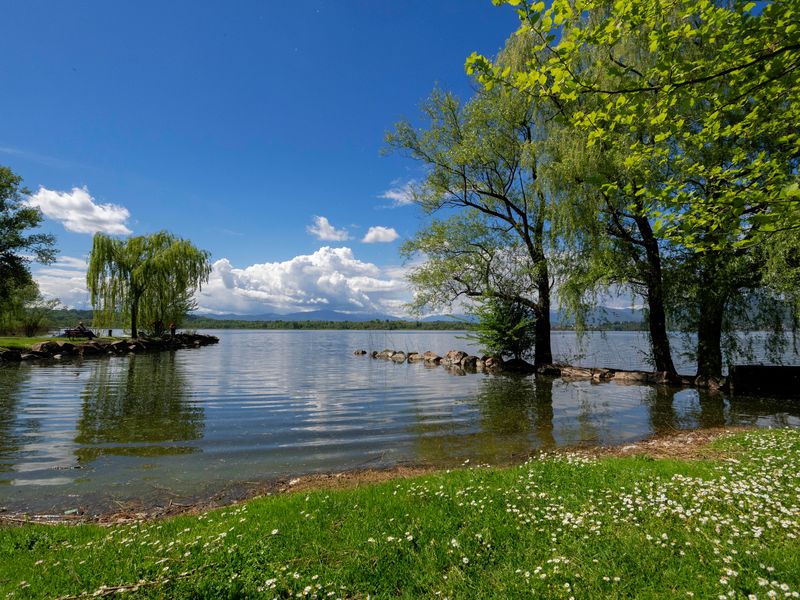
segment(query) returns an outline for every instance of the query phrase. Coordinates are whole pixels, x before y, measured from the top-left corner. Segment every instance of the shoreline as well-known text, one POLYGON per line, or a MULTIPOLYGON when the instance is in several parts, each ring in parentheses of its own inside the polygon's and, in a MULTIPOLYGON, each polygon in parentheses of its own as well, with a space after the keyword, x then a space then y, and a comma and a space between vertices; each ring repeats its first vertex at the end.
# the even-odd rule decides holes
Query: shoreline
POLYGON ((89 358, 162 351, 170 351, 200 347, 218 343, 220 339, 212 335, 181 333, 173 337, 166 335, 159 338, 99 338, 86 341, 76 341, 81 338, 60 338, 51 338, 32 344, 28 350, 0 347, 0 364, 52 359, 57 360, 73 358, 89 358))
MULTIPOLYGON (((261 498, 304 492, 354 489, 371 485, 464 469, 466 462, 456 467, 441 467, 425 465, 398 465, 383 469, 366 467, 343 471, 333 471, 292 476, 282 476, 257 482, 235 482, 205 498, 191 503, 176 502, 172 499, 160 505, 152 503, 148 505, 132 502, 120 503, 120 510, 103 511, 92 514, 53 514, 18 511, 0 512, 0 528, 32 524, 50 525, 85 524, 115 525, 136 522, 158 521, 178 516, 203 514, 216 509, 236 506, 261 498)), ((576 455, 591 458, 646 456, 657 460, 666 459, 699 460, 719 458, 720 453, 704 449, 714 440, 731 434, 759 430, 757 427, 732 426, 702 429, 678 430, 653 435, 634 442, 608 445, 598 444, 583 444, 547 449, 534 449, 522 456, 512 457, 509 461, 491 465, 485 464, 471 466, 502 469, 515 467, 537 458, 565 455, 576 455)))

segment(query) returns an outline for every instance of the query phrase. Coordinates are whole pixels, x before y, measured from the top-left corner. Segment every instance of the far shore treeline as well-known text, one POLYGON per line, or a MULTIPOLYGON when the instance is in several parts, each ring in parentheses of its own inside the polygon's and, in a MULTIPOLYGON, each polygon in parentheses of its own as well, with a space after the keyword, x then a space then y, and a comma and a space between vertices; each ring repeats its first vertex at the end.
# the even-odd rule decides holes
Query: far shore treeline
MULTIPOLYGON (((200 315, 187 315, 184 320, 184 329, 297 330, 408 330, 431 331, 460 331, 474 329, 478 324, 464 320, 399 320, 377 319, 362 321, 304 320, 264 320, 218 319, 200 315)), ((91 323, 93 316, 92 310, 56 309, 49 312, 46 320, 53 332, 71 327, 80 322, 91 323)), ((586 329, 598 331, 643 331, 647 328, 643 321, 605 321, 589 325, 586 329)), ((128 325, 123 317, 113 324, 113 329, 124 329, 128 325)), ((569 331, 575 328, 569 324, 558 324, 553 329, 569 331)))

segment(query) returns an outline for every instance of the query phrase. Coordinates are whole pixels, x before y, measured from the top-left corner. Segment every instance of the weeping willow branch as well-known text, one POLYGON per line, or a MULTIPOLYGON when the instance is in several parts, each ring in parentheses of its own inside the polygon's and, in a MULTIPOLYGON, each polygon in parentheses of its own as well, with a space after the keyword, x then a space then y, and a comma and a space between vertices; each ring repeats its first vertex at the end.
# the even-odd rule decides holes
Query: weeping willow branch
POLYGON ((194 307, 193 297, 210 275, 209 253, 193 246, 189 241, 178 238, 168 232, 162 231, 152 235, 132 237, 126 240, 115 239, 100 233, 95 234, 87 274, 87 284, 95 314, 95 327, 112 326, 120 315, 128 315, 132 337, 138 337, 140 323, 159 335, 170 321, 178 324, 185 314, 194 307))

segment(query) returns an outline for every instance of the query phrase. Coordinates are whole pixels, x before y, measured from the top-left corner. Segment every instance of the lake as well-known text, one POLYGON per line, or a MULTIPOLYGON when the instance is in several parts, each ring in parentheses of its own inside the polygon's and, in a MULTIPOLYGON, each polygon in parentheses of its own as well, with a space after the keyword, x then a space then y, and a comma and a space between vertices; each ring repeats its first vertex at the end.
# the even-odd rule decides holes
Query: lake
MULTIPOLYGON (((149 504, 203 500, 229 489, 301 474, 406 465, 454 466, 465 462, 500 464, 519 461, 536 449, 591 444, 620 444, 679 429, 732 425, 800 427, 800 404, 797 400, 737 397, 697 390, 472 374, 457 376, 442 367, 395 363, 353 355, 354 349, 446 352, 454 348, 479 353, 459 332, 303 331, 224 331, 209 332, 220 337, 220 344, 199 349, 78 361, 7 364, 0 367, 0 506, 12 511, 57 512, 78 507, 92 511, 113 509, 131 501, 149 504)), ((581 348, 571 332, 553 334, 555 356, 586 366, 645 368, 646 338, 635 331, 592 334, 581 348)), ((678 361, 680 372, 692 373, 692 364, 678 361)))

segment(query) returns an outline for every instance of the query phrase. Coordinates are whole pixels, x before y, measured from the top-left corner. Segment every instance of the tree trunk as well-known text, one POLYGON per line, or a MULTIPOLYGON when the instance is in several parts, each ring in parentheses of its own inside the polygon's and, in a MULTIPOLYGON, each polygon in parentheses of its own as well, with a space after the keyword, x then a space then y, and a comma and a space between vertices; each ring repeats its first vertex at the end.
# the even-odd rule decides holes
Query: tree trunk
POLYGON ((535 346, 534 365, 539 366, 552 364, 550 305, 550 286, 548 265, 544 250, 544 229, 546 202, 544 194, 539 190, 538 195, 538 208, 535 221, 534 236, 535 251, 538 258, 535 281, 537 289, 538 302, 537 300, 535 331, 535 346))
POLYGON ((645 276, 647 290, 648 312, 648 323, 652 352, 656 370, 677 373, 672 358, 666 324, 662 267, 659 246, 647 217, 636 217, 635 221, 639 230, 646 255, 645 276))
POLYGON ((535 334, 535 348, 534 365, 536 366, 552 364, 551 333, 550 308, 550 291, 548 271, 546 262, 544 260, 538 269, 537 278, 538 298, 537 307, 535 310, 536 318, 534 334, 535 334))
POLYGON ((133 298, 131 306, 131 338, 138 338, 137 324, 138 316, 138 298, 133 298))
MULTIPOLYGON (((705 380, 722 377, 722 357, 721 342, 723 315, 725 299, 711 287, 706 287, 701 293, 698 329, 697 334, 697 377, 705 380)), ((714 286, 709 281, 709 286, 714 286)))

